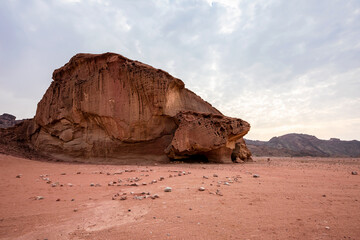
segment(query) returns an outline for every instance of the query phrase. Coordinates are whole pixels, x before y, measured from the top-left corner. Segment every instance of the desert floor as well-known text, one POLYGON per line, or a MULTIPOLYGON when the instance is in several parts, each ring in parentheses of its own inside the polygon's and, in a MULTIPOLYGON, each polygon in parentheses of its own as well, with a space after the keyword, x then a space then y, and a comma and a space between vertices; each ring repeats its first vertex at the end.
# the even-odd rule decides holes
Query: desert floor
POLYGON ((255 158, 255 163, 243 164, 199 164, 133 165, 94 165, 88 164, 34 161, 0 154, 0 239, 172 239, 360 239, 360 175, 351 175, 352 170, 360 173, 360 159, 288 158, 272 158, 269 163, 266 158, 255 158), (172 187, 172 192, 164 192, 164 187, 172 187), (204 187, 206 191, 199 191, 199 187, 204 187), (156 193, 160 198, 152 199, 156 193), (115 180, 114 186, 107 185, 115 180), (140 186, 127 186, 136 183, 140 186), (119 178, 122 182, 117 187, 119 178), (165 178, 160 182, 160 176, 165 178), (255 179, 254 174, 260 175, 255 179), (158 181, 151 184, 154 179, 158 181))

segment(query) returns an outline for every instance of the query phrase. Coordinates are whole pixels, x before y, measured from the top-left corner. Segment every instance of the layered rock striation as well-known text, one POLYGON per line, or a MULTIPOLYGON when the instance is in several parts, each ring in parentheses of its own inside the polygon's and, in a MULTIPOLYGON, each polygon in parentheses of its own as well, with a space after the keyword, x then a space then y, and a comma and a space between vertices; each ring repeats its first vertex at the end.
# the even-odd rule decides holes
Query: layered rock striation
POLYGON ((57 159, 99 162, 134 162, 138 160, 157 161, 167 161, 171 159, 185 159, 200 155, 213 162, 227 162, 251 159, 251 155, 242 138, 250 129, 250 124, 240 119, 236 119, 223 116, 220 112, 190 90, 186 89, 183 82, 164 71, 113 53, 102 54, 77 54, 64 66, 54 71, 53 76, 53 81, 38 105, 37 111, 30 128, 32 129, 28 135, 29 142, 36 151, 47 154, 57 159))

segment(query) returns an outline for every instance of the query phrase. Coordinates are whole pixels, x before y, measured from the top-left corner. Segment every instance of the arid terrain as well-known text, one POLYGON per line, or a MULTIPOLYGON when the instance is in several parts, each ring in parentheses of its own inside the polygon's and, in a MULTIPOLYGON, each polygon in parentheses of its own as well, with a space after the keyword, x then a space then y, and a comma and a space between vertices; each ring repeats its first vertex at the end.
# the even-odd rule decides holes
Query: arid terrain
POLYGON ((0 239, 7 239, 247 239, 360 239, 360 175, 352 175, 353 171, 360 172, 360 159, 340 158, 336 159, 324 158, 270 158, 254 158, 255 162, 246 164, 218 164, 184 163, 136 165, 104 165, 35 161, 0 154, 0 239), (164 192, 165 187, 172 187, 172 192, 164 192), (199 191, 199 187, 204 187, 205 191, 199 191))

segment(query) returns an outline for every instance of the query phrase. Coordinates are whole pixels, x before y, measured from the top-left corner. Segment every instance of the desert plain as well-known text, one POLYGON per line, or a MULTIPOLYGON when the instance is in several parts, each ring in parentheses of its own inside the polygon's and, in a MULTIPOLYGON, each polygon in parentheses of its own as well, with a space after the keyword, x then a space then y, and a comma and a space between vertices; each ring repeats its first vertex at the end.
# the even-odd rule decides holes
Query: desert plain
POLYGON ((37 161, 0 154, 0 239, 169 239, 360 239, 360 175, 352 175, 353 171, 360 172, 360 159, 350 158, 304 158, 254 157, 254 162, 243 164, 186 163, 177 162, 167 164, 141 163, 134 165, 114 165, 37 161), (164 192, 165 187, 171 187, 171 192, 164 192))

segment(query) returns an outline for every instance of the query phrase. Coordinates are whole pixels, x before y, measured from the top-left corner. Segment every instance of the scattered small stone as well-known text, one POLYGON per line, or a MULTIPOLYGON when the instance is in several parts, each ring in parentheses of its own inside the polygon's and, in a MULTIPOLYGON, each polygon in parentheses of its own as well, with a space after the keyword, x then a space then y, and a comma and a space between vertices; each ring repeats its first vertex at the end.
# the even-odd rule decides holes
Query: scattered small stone
POLYGON ((94 183, 90 183, 90 186, 93 187, 96 185, 94 183))
POLYGON ((75 209, 72 211, 76 212, 79 210, 75 209))
POLYGON ((147 183, 143 182, 142 185, 147 185, 147 183))
POLYGON ((126 200, 127 198, 127 196, 122 196, 121 195, 120 200, 126 200))
POLYGON ((160 181, 164 180, 165 178, 164 177, 160 177, 159 180, 160 181))
POLYGON ((208 179, 208 177, 207 176, 203 176, 204 179, 208 179))
POLYGON ((224 185, 230 186, 230 183, 228 182, 224 182, 224 185))
POLYGON ((182 176, 182 173, 178 173, 178 176, 182 176))
POLYGON ((131 209, 128 209, 128 212, 131 212, 131 209))
POLYGON ((53 187, 56 187, 57 185, 58 184, 54 183, 50 185, 53 187))
POLYGON ((152 183, 157 183, 157 180, 151 180, 153 181, 150 183, 154 184, 152 183))
POLYGON ((170 187, 166 187, 164 190, 164 192, 171 192, 172 190, 172 188, 170 187))
POLYGON ((326 197, 325 193, 323 196, 322 194, 322 197, 326 197))
POLYGON ((113 182, 109 182, 108 185, 109 186, 114 186, 113 182))
POLYGON ((218 177, 218 175, 217 174, 213 174, 213 177, 218 177))
POLYGON ((79 171, 75 174, 81 174, 81 172, 79 171))
POLYGON ((66 184, 70 187, 72 187, 74 185, 71 183, 66 184))
POLYGON ((205 188, 204 187, 200 187, 199 190, 200 191, 205 191, 205 188))
POLYGON ((61 175, 66 175, 66 173, 61 173, 61 175))
POLYGON ((189 210, 192 210, 192 208, 189 208, 189 210))
POLYGON ((59 197, 57 200, 56 198, 56 201, 60 201, 59 197))
POLYGON ((107 172, 107 175, 111 175, 111 173, 107 172))
POLYGON ((258 178, 261 177, 257 174, 253 174, 253 178, 258 178))
POLYGON ((351 174, 353 175, 357 175, 359 174, 355 171, 352 171, 351 174))
POLYGON ((223 196, 223 195, 219 189, 216 190, 216 195, 223 196))
POLYGON ((328 226, 326 226, 325 229, 329 230, 331 228, 328 226))
POLYGON ((133 198, 137 200, 142 200, 144 198, 141 196, 134 196, 133 198))
POLYGON ((22 174, 18 174, 17 176, 16 174, 16 178, 21 178, 22 176, 22 174))
POLYGON ((75 199, 71 199, 71 201, 75 201, 75 199))
POLYGON ((43 200, 45 198, 42 196, 36 196, 36 200, 43 200))
POLYGON ((101 187, 101 184, 98 183, 94 186, 97 187, 101 187))

